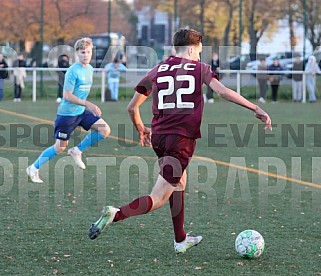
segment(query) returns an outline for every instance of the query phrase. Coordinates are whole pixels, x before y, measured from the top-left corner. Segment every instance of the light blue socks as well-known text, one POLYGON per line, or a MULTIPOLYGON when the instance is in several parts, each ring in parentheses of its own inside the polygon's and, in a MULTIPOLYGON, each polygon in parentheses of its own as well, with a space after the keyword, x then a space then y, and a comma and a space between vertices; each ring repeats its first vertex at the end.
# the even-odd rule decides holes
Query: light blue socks
POLYGON ((98 131, 91 131, 77 146, 81 152, 83 152, 89 147, 97 143, 104 138, 98 131))
MULTIPOLYGON (((78 147, 81 152, 85 151, 87 148, 97 143, 104 138, 98 131, 92 131, 79 143, 78 147)), ((36 169, 40 169, 42 165, 50 160, 55 156, 57 155, 56 150, 55 152, 54 146, 52 146, 43 151, 36 161, 35 161, 33 165, 34 165, 36 169)))
POLYGON ((52 159, 53 157, 57 155, 56 150, 55 152, 54 146, 52 146, 43 151, 36 161, 35 160, 34 165, 36 169, 40 169, 41 166, 45 163, 52 159))

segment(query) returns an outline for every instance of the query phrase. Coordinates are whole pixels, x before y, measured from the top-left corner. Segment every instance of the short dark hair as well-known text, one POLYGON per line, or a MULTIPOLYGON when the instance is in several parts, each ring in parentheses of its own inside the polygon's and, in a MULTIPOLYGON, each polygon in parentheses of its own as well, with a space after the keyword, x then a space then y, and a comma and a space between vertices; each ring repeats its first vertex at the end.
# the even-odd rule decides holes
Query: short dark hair
POLYGON ((193 29, 180 29, 174 34, 173 41, 173 45, 176 51, 179 52, 185 47, 188 46, 195 46, 199 45, 200 42, 202 42, 202 34, 199 32, 193 29))

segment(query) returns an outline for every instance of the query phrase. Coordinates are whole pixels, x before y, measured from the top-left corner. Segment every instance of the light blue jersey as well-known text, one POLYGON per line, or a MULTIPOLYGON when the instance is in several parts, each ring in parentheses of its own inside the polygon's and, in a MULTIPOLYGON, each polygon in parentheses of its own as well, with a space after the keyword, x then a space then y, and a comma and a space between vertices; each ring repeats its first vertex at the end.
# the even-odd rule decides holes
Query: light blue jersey
MULTIPOLYGON (((93 67, 89 64, 85 67, 80 63, 78 62, 69 67, 65 75, 64 91, 73 91, 73 94, 82 100, 86 100, 89 94, 91 86, 93 82, 93 67)), ((76 116, 81 114, 85 111, 85 107, 80 105, 74 104, 68 101, 63 98, 58 108, 57 114, 64 116, 76 116)))

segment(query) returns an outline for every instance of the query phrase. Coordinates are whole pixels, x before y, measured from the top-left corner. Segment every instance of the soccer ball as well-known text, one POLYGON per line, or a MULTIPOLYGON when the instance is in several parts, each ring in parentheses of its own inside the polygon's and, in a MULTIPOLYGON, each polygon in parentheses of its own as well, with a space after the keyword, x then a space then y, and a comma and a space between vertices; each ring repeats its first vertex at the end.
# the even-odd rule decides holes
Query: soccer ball
POLYGON ((264 251, 265 243, 263 238, 261 234, 258 232, 254 230, 244 230, 236 237, 235 244, 235 248, 238 254, 243 257, 246 258, 251 259, 259 257, 263 252, 264 251))

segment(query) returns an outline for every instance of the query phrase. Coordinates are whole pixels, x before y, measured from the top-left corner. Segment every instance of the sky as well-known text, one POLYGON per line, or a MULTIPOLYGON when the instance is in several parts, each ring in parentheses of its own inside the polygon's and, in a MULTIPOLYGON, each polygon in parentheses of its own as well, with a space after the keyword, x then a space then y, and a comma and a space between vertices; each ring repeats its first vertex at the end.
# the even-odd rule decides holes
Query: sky
MULTIPOLYGON (((290 41, 289 28, 286 21, 279 21, 280 27, 275 31, 273 36, 271 38, 266 34, 264 34, 258 43, 257 48, 257 53, 264 53, 268 54, 280 52, 291 51, 290 41)), ((304 30, 302 25, 296 25, 295 28, 295 32, 297 37, 298 43, 294 50, 299 52, 303 52, 303 40, 304 30)), ((249 43, 243 41, 242 46, 242 53, 247 54, 249 53, 249 43)), ((308 40, 306 40, 306 52, 308 53, 313 52, 312 46, 308 40)))

